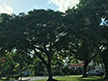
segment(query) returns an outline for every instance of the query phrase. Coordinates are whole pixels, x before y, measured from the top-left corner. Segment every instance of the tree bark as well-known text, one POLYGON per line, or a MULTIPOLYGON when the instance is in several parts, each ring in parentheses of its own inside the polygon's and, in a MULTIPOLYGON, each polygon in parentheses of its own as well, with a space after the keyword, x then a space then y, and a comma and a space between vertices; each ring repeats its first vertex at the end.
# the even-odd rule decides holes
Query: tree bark
POLYGON ((86 58, 84 61, 83 72, 83 76, 81 77, 87 77, 86 71, 87 69, 87 67, 90 61, 95 58, 98 54, 99 53, 96 54, 88 60, 86 58))
POLYGON ((107 57, 108 59, 107 55, 107 51, 101 51, 101 49, 98 51, 100 51, 100 55, 102 59, 105 66, 105 78, 103 79, 108 79, 108 62, 107 57))
POLYGON ((52 75, 51 64, 51 60, 48 64, 47 70, 48 72, 49 77, 47 81, 58 81, 54 79, 53 79, 52 75))
POLYGON ((48 69, 47 67, 49 77, 47 81, 53 81, 52 73, 51 69, 51 65, 49 63, 48 65, 48 69))
POLYGON ((108 79, 108 63, 104 63, 105 67, 105 78, 103 79, 108 79))
POLYGON ((85 77, 87 77, 86 73, 87 67, 89 62, 86 60, 84 60, 83 72, 83 74, 82 78, 85 77))
POLYGON ((102 59, 105 66, 105 78, 103 79, 108 79, 108 62, 107 57, 108 59, 107 55, 108 51, 107 50, 101 51, 102 47, 99 51, 100 53, 100 55, 102 59))
POLYGON ((105 58, 101 58, 103 59, 104 66, 105 64, 105 75, 104 79, 108 79, 108 63, 106 59, 105 58))
POLYGON ((51 64, 51 57, 48 53, 47 57, 48 55, 48 65, 47 69, 48 71, 49 77, 47 81, 58 81, 54 79, 53 79, 52 75, 51 64))
POLYGON ((49 54, 48 56, 48 64, 47 71, 48 69, 49 79, 46 81, 53 81, 51 68, 51 59, 49 54))
POLYGON ((42 56, 41 57, 41 53, 40 55, 34 48, 35 54, 37 54, 40 59, 46 67, 48 72, 49 77, 47 81, 58 81, 54 79, 53 80, 52 74, 51 65, 51 61, 50 54, 47 54, 48 60, 48 62, 46 62, 42 56))

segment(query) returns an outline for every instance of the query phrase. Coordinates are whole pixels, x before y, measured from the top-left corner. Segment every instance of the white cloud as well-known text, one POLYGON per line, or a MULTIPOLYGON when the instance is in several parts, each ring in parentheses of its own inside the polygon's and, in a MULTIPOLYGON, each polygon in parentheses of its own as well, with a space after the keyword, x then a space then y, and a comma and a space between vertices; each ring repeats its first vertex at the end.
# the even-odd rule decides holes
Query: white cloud
POLYGON ((64 12, 66 11, 64 10, 67 10, 69 6, 71 8, 80 2, 78 1, 80 0, 48 0, 49 4, 52 3, 58 6, 59 7, 58 10, 64 12))
POLYGON ((12 7, 11 7, 7 5, 5 4, 7 3, 3 3, 0 7, 0 13, 4 13, 11 14, 13 13, 13 11, 12 7))

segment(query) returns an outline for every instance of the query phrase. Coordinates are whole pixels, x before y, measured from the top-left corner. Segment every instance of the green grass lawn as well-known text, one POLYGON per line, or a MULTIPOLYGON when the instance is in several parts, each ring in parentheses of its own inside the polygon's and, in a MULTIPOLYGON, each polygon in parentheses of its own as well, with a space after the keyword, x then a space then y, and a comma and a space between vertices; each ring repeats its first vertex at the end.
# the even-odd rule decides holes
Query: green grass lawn
POLYGON ((6 79, 0 79, 0 81, 6 81, 6 79))
MULTIPOLYGON (((57 79, 59 81, 108 81, 108 80, 104 80, 104 77, 96 76, 91 76, 86 78, 82 78, 79 76, 68 76, 64 77, 56 78, 53 79, 57 79)), ((44 80, 34 80, 37 81, 48 81, 46 79, 44 80)))

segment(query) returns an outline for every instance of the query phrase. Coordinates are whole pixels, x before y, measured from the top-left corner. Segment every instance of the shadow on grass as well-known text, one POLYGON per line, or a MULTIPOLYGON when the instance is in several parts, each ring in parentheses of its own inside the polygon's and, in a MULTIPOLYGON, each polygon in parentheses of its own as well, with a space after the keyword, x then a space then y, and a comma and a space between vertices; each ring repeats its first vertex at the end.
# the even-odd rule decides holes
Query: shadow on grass
POLYGON ((0 79, 0 81, 8 81, 5 79, 0 79))

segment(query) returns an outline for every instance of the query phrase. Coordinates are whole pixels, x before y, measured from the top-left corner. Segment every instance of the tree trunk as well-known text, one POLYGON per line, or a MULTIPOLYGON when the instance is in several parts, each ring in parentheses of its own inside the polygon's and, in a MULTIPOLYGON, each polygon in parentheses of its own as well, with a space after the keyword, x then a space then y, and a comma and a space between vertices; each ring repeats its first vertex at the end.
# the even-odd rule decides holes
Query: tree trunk
POLYGON ((103 62, 105 66, 105 78, 103 79, 108 79, 108 64, 107 60, 106 60, 102 58, 103 60, 103 62))
POLYGON ((86 58, 84 61, 83 72, 83 76, 81 77, 87 77, 86 71, 87 69, 87 67, 90 61, 95 58, 98 54, 99 53, 96 54, 88 60, 86 58))
POLYGON ((106 65, 105 63, 105 78, 103 79, 108 79, 108 64, 106 65))
POLYGON ((102 59, 105 66, 105 78, 103 79, 108 79, 108 62, 107 57, 108 59, 107 55, 107 51, 103 51, 102 53, 100 49, 100 54, 100 55, 102 59))
POLYGON ((48 58, 48 62, 46 62, 42 56, 40 56, 42 55, 38 53, 35 49, 34 47, 35 54, 36 53, 40 59, 46 67, 48 72, 49 77, 47 81, 56 81, 58 80, 54 80, 52 76, 51 63, 51 55, 50 54, 46 54, 48 58))
POLYGON ((48 64, 48 69, 47 67, 49 77, 47 81, 53 81, 52 78, 53 80, 52 76, 51 65, 52 64, 48 64))
POLYGON ((53 79, 52 75, 51 64, 51 57, 52 56, 48 55, 48 65, 47 69, 48 71, 49 77, 47 81, 58 81, 54 79, 53 79))
POLYGON ((86 73, 87 67, 89 62, 86 60, 84 61, 83 72, 83 76, 81 77, 87 77, 86 73))
POLYGON ((51 64, 50 65, 49 63, 47 68, 49 77, 47 81, 58 81, 54 79, 53 79, 52 75, 51 64))

